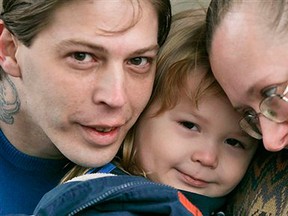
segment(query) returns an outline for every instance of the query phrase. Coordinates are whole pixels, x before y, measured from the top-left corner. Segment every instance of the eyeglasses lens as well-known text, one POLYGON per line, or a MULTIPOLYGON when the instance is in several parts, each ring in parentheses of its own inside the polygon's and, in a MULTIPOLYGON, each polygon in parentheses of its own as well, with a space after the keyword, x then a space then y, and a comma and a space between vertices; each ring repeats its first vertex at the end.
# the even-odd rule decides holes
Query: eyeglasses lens
POLYGON ((273 95, 264 99, 260 105, 260 109, 262 114, 269 119, 275 122, 280 123, 288 120, 288 103, 282 99, 281 98, 279 95, 273 95))
POLYGON ((247 134, 256 139, 262 139, 262 135, 261 132, 258 118, 257 114, 253 115, 251 114, 249 114, 243 117, 239 123, 242 130, 246 132, 247 134))

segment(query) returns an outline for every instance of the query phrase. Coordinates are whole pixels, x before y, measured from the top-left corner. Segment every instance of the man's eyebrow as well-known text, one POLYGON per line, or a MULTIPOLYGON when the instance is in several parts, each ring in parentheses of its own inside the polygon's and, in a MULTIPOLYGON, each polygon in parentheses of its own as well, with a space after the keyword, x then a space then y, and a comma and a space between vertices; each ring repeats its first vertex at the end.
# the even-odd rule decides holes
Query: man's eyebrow
MULTIPOLYGON (((95 44, 93 44, 89 42, 77 40, 67 40, 63 41, 57 45, 58 49, 61 50, 64 48, 62 47, 69 47, 79 45, 84 47, 88 47, 90 49, 96 50, 103 53, 108 53, 108 50, 103 47, 103 46, 95 44)), ((153 45, 136 50, 130 54, 133 55, 139 55, 143 54, 147 52, 153 51, 158 52, 159 48, 159 45, 157 44, 155 45, 153 45)))
POLYGON ((92 43, 80 40, 76 40, 72 39, 74 40, 67 40, 63 41, 58 44, 57 43, 57 47, 60 51, 61 49, 62 51, 63 47, 68 47, 79 46, 79 45, 84 47, 88 47, 90 49, 96 50, 104 53, 108 53, 108 51, 103 47, 99 45, 93 44, 92 43))
POLYGON ((151 45, 151 46, 137 50, 131 54, 134 55, 139 55, 143 54, 147 52, 153 51, 158 52, 159 48, 159 46, 157 45, 151 45))

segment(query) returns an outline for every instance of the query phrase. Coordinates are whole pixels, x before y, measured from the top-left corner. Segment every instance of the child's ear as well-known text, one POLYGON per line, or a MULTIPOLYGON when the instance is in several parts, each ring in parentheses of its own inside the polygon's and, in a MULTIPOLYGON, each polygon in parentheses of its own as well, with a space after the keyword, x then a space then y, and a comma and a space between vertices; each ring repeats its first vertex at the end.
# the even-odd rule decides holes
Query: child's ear
POLYGON ((3 20, 0 20, 0 64, 3 70, 8 74, 15 77, 20 77, 21 75, 20 69, 16 59, 15 56, 18 45, 17 46, 17 41, 14 37, 13 34, 8 31, 4 24, 3 20))

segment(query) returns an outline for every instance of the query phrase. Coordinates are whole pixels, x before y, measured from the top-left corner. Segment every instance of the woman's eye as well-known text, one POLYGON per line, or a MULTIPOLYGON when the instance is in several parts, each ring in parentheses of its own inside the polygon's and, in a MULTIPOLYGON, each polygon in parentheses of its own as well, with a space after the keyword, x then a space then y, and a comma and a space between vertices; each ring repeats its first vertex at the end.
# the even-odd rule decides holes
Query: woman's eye
POLYGON ((252 125, 254 125, 258 124, 258 116, 257 114, 253 109, 249 108, 245 110, 244 109, 243 116, 248 123, 252 125))
POLYGON ((225 140, 225 144, 226 142, 227 144, 232 146, 235 147, 239 147, 244 149, 244 145, 238 140, 233 138, 229 138, 225 140))
POLYGON ((76 52, 72 54, 72 57, 76 60, 80 62, 91 62, 92 58, 93 59, 91 55, 92 54, 89 54, 85 52, 76 52))
POLYGON ((268 97, 277 93, 277 86, 272 86, 268 87, 261 91, 262 96, 264 97, 268 97))
POLYGON ((145 66, 148 62, 149 64, 149 59, 146 57, 134 57, 136 58, 131 58, 129 61, 130 64, 138 66, 145 66))
POLYGON ((192 122, 184 121, 179 123, 181 124, 181 125, 190 130, 199 130, 197 125, 192 122))

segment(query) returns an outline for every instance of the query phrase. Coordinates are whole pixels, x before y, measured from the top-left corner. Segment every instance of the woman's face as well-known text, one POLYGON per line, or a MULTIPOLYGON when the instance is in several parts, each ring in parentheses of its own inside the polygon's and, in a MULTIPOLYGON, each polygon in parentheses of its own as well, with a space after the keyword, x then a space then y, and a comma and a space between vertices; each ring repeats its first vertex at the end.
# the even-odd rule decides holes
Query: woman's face
MULTIPOLYGON (((260 103, 264 99, 261 93, 265 88, 285 83, 288 79, 288 38, 286 33, 276 29, 272 30, 262 21, 263 16, 252 5, 247 3, 242 5, 241 9, 229 12, 216 29, 212 43, 210 59, 213 72, 218 81, 224 89, 233 105, 237 110, 243 113, 249 109, 253 109, 256 113, 260 112, 259 107, 260 103)), ((259 119, 264 144, 266 149, 272 151, 277 151, 288 147, 288 120, 281 123, 274 122, 266 118, 260 113, 259 119)))

